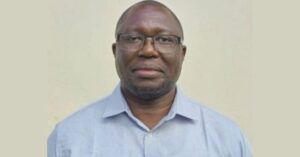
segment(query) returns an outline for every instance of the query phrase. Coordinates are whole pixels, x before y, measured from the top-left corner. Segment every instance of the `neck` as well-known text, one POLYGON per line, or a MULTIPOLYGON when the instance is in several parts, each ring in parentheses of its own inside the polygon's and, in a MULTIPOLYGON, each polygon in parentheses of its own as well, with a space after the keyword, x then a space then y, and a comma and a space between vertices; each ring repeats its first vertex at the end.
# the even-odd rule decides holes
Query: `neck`
POLYGON ((159 98, 151 100, 147 100, 139 99, 129 92, 123 89, 123 93, 131 111, 135 117, 136 117, 140 120, 150 129, 151 129, 166 115, 167 115, 172 105, 176 93, 176 89, 175 87, 166 94, 159 98))

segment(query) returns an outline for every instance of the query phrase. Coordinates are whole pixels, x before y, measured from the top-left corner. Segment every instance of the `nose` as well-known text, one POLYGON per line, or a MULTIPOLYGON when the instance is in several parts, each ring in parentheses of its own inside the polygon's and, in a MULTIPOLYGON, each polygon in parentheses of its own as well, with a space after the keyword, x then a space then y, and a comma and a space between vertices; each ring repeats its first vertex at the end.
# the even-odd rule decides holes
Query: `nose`
POLYGON ((144 42, 143 48, 139 51, 139 56, 142 57, 158 57, 159 54, 155 48, 155 47, 154 43, 153 38, 149 37, 147 37, 144 42))

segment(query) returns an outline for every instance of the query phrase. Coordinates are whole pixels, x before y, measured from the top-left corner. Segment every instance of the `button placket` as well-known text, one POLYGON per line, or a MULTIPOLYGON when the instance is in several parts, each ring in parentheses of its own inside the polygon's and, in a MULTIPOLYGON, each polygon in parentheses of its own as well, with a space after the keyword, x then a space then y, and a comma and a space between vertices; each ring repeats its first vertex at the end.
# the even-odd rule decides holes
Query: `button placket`
POLYGON ((144 153, 145 157, 155 157, 156 152, 155 148, 156 150, 155 146, 156 146, 155 142, 155 138, 154 137, 153 132, 147 132, 149 133, 145 134, 144 141, 144 149, 145 147, 144 153))

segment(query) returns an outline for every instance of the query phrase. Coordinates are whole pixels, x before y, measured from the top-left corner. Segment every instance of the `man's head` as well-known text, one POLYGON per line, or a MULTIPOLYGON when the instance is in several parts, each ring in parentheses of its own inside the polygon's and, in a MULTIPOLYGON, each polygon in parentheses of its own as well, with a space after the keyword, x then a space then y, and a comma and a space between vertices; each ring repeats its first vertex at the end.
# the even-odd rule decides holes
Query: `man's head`
POLYGON ((186 50, 186 47, 182 45, 183 33, 181 25, 174 13, 161 3, 154 1, 144 1, 137 3, 126 10, 119 19, 116 29, 116 38, 117 42, 113 44, 113 51, 115 59, 116 68, 121 81, 121 87, 124 92, 128 92, 132 95, 139 99, 148 100, 157 99, 175 89, 177 81, 179 77, 186 50))

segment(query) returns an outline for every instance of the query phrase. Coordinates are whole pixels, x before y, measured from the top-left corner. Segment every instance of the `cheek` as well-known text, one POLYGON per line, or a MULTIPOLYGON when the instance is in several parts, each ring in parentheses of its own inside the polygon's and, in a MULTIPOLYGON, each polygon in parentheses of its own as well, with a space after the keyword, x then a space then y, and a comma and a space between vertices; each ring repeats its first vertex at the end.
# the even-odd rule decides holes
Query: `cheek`
POLYGON ((168 67, 169 65, 170 73, 171 77, 177 80, 181 72, 182 63, 183 63, 181 58, 177 57, 179 58, 174 58, 170 63, 169 61, 168 67))
POLYGON ((126 53, 118 51, 116 54, 115 58, 115 62, 117 70, 120 76, 121 75, 127 75, 125 74, 128 69, 129 69, 130 63, 130 58, 132 58, 128 55, 126 55, 126 53))
POLYGON ((120 56, 119 52, 116 52, 115 57, 115 65, 117 72, 118 75, 121 79, 123 74, 123 70, 122 67, 124 67, 124 63, 122 59, 122 56, 120 56))
POLYGON ((116 61, 116 65, 118 65, 120 69, 124 69, 128 66, 129 62, 129 58, 128 60, 127 56, 120 54, 116 56, 116 60, 114 61, 116 61))

